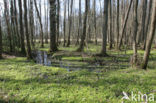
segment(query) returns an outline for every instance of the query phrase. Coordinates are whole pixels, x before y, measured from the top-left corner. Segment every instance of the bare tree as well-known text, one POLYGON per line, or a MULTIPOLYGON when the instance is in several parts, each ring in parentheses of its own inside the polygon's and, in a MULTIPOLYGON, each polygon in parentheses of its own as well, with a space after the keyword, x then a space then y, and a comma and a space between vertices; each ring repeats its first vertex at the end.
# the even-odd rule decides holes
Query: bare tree
POLYGON ((107 48, 106 50, 107 44, 107 32, 108 26, 107 28, 108 24, 108 6, 109 0, 104 0, 104 15, 103 28, 103 39, 102 46, 101 55, 103 56, 107 56, 107 52, 106 54, 107 48))
POLYGON ((56 29, 56 0, 49 0, 50 6, 50 52, 54 52, 58 50, 56 40, 56 34, 57 36, 56 29))
POLYGON ((28 16, 27 11, 27 0, 24 0, 24 12, 25 10, 24 14, 25 28, 25 32, 27 45, 27 57, 28 59, 32 59, 32 56, 30 43, 29 32, 28 27, 28 23, 27 19, 28 21, 27 14, 28 16))
POLYGON ((11 30, 9 21, 9 17, 8 6, 8 0, 4 0, 4 11, 6 12, 4 12, 6 24, 7 24, 7 29, 9 42, 10 50, 11 53, 13 50, 12 40, 11 35, 11 30))
POLYGON ((58 41, 59 43, 59 38, 60 32, 59 34, 60 30, 59 32, 60 26, 60 0, 57 0, 57 44, 59 44, 58 41))
POLYGON ((87 23, 88 11, 88 7, 89 3, 88 5, 88 0, 85 0, 85 12, 83 26, 83 34, 81 35, 81 39, 80 46, 77 51, 83 51, 85 43, 86 35, 87 23))
POLYGON ((138 7, 138 0, 135 0, 134 3, 134 10, 133 14, 134 12, 133 17, 134 21, 133 22, 133 28, 134 26, 133 33, 133 63, 134 65, 137 61, 137 48, 136 39, 138 27, 138 20, 137 19, 138 15, 137 17, 138 13, 137 11, 138 7))
POLYGON ((142 68, 143 69, 147 69, 148 62, 151 49, 152 44, 154 39, 156 27, 156 0, 153 0, 153 9, 152 16, 152 20, 150 28, 150 33, 147 40, 146 48, 143 59, 142 68))
POLYGON ((24 34, 23 21, 23 16, 22 5, 22 1, 20 0, 18 0, 19 6, 19 15, 20 27, 20 31, 21 45, 21 52, 22 54, 26 54, 25 44, 24 39, 24 34))
POLYGON ((44 47, 43 34, 43 28, 41 16, 38 9, 37 5, 36 0, 34 0, 34 2, 37 14, 39 20, 41 32, 41 47, 43 48, 44 47))
POLYGON ((117 18, 116 22, 117 26, 116 28, 117 34, 117 41, 116 46, 117 48, 115 49, 120 49, 118 48, 119 40, 119 35, 120 33, 119 28, 120 30, 119 23, 119 14, 120 10, 119 12, 120 1, 118 0, 117 1, 117 18))
POLYGON ((0 16, 0 60, 2 57, 2 47, 3 49, 2 44, 2 33, 1 20, 1 13, 0 16))
POLYGON ((63 43, 64 47, 66 43, 66 4, 67 6, 66 0, 64 0, 64 45, 63 43))

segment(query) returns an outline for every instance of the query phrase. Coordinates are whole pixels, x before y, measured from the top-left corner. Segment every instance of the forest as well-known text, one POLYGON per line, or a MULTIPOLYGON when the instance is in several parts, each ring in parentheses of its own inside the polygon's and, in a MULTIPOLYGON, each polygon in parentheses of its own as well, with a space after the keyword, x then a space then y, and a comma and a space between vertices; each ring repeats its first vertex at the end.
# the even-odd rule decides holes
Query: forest
POLYGON ((0 103, 156 103, 156 36, 156 0, 0 0, 0 103))

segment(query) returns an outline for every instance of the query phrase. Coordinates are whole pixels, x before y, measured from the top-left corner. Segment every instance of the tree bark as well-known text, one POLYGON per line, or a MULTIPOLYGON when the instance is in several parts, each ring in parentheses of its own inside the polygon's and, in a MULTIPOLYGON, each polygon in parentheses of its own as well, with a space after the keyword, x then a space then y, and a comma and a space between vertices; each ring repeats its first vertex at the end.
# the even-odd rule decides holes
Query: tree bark
POLYGON ((130 3, 126 16, 124 22, 123 28, 122 29, 120 41, 118 47, 119 45, 118 49, 121 49, 122 41, 124 34, 127 23, 129 15, 131 8, 133 0, 131 0, 130 3))
POLYGON ((133 14, 134 12, 133 17, 134 21, 133 22, 133 28, 134 26, 133 33, 133 64, 136 64, 137 62, 137 48, 136 39, 138 27, 138 22, 137 18, 138 12, 137 13, 138 5, 138 0, 135 0, 134 3, 134 10, 133 14))
POLYGON ((151 49, 152 44, 154 39, 156 27, 156 0, 153 0, 153 7, 152 16, 152 20, 150 28, 150 32, 147 40, 146 48, 143 59, 142 68, 143 69, 145 69, 146 71, 147 68, 149 57, 151 49))
POLYGON ((0 17, 0 60, 2 57, 2 52, 3 48, 2 43, 2 33, 1 20, 1 14, 0 17))
POLYGON ((59 37, 60 33, 59 28, 60 30, 60 23, 59 25, 60 21, 59 23, 60 19, 60 0, 57 0, 57 44, 59 44, 59 37))
POLYGON ((81 35, 81 39, 80 46, 77 51, 81 51, 80 52, 84 50, 84 48, 86 36, 87 23, 88 11, 88 0, 85 0, 85 12, 83 26, 83 34, 81 35))
POLYGON ((56 29, 56 0, 49 0, 50 4, 50 52, 56 52, 58 50, 56 40, 56 34, 57 36, 56 29))
POLYGON ((113 35, 112 37, 112 4, 111 0, 109 0, 109 12, 110 18, 109 19, 110 23, 109 21, 110 25, 109 23, 109 29, 110 39, 109 42, 110 40, 109 49, 112 49, 113 46, 112 45, 113 40, 112 39, 113 35))
POLYGON ((7 2, 9 1, 5 0, 4 1, 4 11, 5 19, 7 26, 8 38, 9 40, 10 52, 14 51, 13 50, 12 41, 11 34, 11 30, 9 20, 8 6, 7 2))
POLYGON ((108 6, 109 0, 104 0, 104 15, 103 28, 103 39, 102 46, 101 55, 103 56, 107 56, 106 50, 107 44, 107 32, 108 26, 107 28, 108 24, 108 6))
POLYGON ((66 41, 66 4, 67 6, 66 0, 64 0, 64 42, 63 46, 65 47, 66 41))
POLYGON ((43 34, 43 27, 40 13, 39 12, 37 5, 36 0, 34 0, 35 8, 36 8, 37 16, 39 20, 41 32, 41 47, 43 48, 44 47, 43 34))
POLYGON ((120 2, 121 1, 117 0, 117 18, 116 22, 117 22, 116 24, 117 28, 116 26, 117 35, 117 39, 116 48, 118 51, 119 47, 118 49, 119 41, 119 35, 120 33, 119 28, 120 30, 119 23, 119 15, 120 11, 119 10, 120 2))
POLYGON ((28 23, 27 19, 28 21, 27 14, 28 16, 27 11, 27 0, 24 0, 24 12, 25 10, 24 14, 25 28, 25 32, 27 44, 27 57, 28 59, 32 59, 31 48, 29 36, 28 23))
POLYGON ((20 31, 21 45, 21 53, 25 55, 26 55, 26 52, 24 38, 24 34, 23 21, 23 16, 22 5, 22 1, 20 0, 18 0, 19 6, 19 13, 20 17, 19 15, 20 27, 20 31))

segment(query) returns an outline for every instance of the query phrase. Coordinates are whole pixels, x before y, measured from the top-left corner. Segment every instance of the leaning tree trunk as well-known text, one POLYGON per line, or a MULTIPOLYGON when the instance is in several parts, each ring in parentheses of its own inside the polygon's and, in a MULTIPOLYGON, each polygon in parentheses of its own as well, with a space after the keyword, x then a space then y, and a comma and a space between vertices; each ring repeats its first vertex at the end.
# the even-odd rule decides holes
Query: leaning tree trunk
POLYGON ((138 4, 138 0, 135 0, 134 3, 134 10, 133 14, 134 12, 133 17, 134 21, 133 22, 133 28, 134 26, 133 31, 133 57, 132 60, 133 58, 133 63, 131 64, 136 64, 137 62, 137 48, 136 39, 138 27, 138 22, 137 18, 138 12, 137 13, 138 4))
POLYGON ((1 15, 0 18, 0 60, 2 57, 2 47, 3 49, 2 44, 2 34, 1 21, 1 15))
POLYGON ((50 4, 50 52, 56 52, 58 50, 56 40, 56 34, 57 36, 56 31, 56 0, 49 0, 50 4))
POLYGON ((88 15, 87 16, 88 12, 88 0, 85 0, 85 13, 84 17, 83 30, 83 34, 81 35, 81 39, 80 46, 77 51, 83 51, 84 49, 85 42, 86 36, 87 23, 87 19, 88 15))
POLYGON ((147 68, 149 57, 151 49, 152 44, 154 39, 156 27, 156 0, 153 0, 153 9, 152 16, 152 20, 150 28, 150 33, 147 40, 146 48, 143 59, 142 68, 143 69, 145 69, 146 71, 147 68))
POLYGON ((43 28, 41 16, 38 9, 37 5, 36 0, 34 0, 35 7, 37 14, 37 16, 39 20, 41 32, 41 47, 43 48, 44 47, 43 34, 43 28))
POLYGON ((104 3, 104 15, 103 28, 103 39, 102 46, 101 55, 103 56, 107 56, 106 50, 107 44, 107 30, 108 26, 107 28, 108 22, 108 6, 109 0, 105 0, 104 3))
POLYGON ((119 45, 118 49, 120 49, 122 44, 122 40, 124 36, 124 34, 126 27, 129 15, 131 8, 133 0, 131 0, 130 3, 127 13, 125 18, 124 23, 121 34, 121 38, 120 39, 119 44, 118 47, 119 45))
POLYGON ((28 21, 27 14, 28 16, 27 11, 27 0, 24 0, 24 12, 25 10, 24 14, 25 28, 25 32, 27 45, 27 57, 28 59, 32 59, 31 48, 29 37, 28 23, 27 19, 28 21))
POLYGON ((24 34, 23 21, 23 16, 22 5, 22 1, 20 0, 18 0, 19 6, 19 13, 20 17, 19 15, 20 27, 20 32, 21 46, 21 53, 25 55, 26 53, 25 45, 24 38, 24 34))

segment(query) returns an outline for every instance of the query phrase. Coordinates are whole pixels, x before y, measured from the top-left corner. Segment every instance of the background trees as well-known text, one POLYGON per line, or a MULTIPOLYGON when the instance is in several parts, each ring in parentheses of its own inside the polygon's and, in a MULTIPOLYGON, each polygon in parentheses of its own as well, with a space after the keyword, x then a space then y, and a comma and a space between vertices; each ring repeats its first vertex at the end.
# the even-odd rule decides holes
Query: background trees
MULTIPOLYGON (((3 50, 4 52, 19 53, 19 52, 24 55, 28 54, 28 58, 32 57, 31 55, 33 51, 40 47, 42 48, 44 47, 44 39, 46 43, 50 42, 50 51, 54 52, 58 50, 61 45, 69 47, 69 46, 74 44, 79 45, 78 51, 83 51, 90 44, 94 43, 98 46, 102 46, 101 55, 106 56, 107 48, 120 50, 133 49, 135 54, 133 56, 137 54, 137 49, 141 48, 145 49, 149 34, 151 31, 151 15, 154 11, 152 8, 152 4, 153 0, 99 0, 37 0, 3 0, 3 6, 1 14, 2 27, 1 25, 2 32, 3 50), (37 42, 41 45, 39 47, 37 42)), ((136 55, 134 61, 138 58, 136 55)), ((45 44, 46 47, 48 44, 45 44)))

